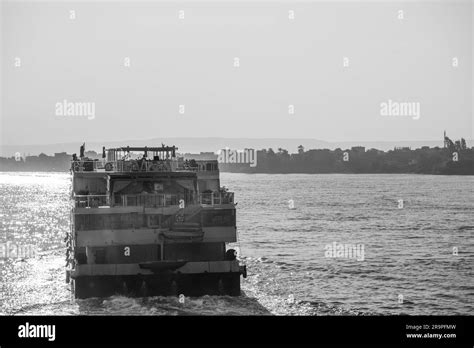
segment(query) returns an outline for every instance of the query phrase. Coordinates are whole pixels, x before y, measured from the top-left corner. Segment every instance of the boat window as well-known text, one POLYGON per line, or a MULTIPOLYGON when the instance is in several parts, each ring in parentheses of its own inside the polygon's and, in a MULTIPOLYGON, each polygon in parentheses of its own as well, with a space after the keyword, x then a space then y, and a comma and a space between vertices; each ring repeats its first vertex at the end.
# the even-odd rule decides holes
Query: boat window
POLYGON ((211 226, 235 226, 235 210, 229 209, 223 209, 221 210, 206 210, 202 212, 202 225, 210 227, 211 226))

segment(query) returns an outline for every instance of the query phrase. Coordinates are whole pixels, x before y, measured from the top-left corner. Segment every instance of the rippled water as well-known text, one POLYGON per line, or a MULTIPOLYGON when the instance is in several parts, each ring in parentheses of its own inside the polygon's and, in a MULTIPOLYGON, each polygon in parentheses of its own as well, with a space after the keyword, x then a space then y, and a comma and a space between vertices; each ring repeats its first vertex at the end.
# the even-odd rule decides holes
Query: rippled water
POLYGON ((238 227, 242 259, 247 265, 249 276, 242 282, 243 296, 236 298, 225 296, 208 296, 186 299, 183 305, 175 297, 129 298, 118 296, 102 299, 73 300, 68 286, 65 282, 63 239, 69 227, 69 195, 70 179, 68 174, 32 173, 0 173, 0 241, 37 245, 38 251, 36 258, 0 260, 0 314, 104 314, 183 315, 206 314, 268 315, 272 314, 293 315, 436 314, 472 314, 474 307, 473 267, 474 263, 474 178, 465 176, 390 175, 255 175, 221 173, 221 183, 236 193, 238 227), (325 257, 325 246, 334 242, 345 244, 363 244, 364 260, 325 257), (399 200, 403 200, 403 208, 399 209, 399 200), (290 209, 290 199, 295 207, 290 209))

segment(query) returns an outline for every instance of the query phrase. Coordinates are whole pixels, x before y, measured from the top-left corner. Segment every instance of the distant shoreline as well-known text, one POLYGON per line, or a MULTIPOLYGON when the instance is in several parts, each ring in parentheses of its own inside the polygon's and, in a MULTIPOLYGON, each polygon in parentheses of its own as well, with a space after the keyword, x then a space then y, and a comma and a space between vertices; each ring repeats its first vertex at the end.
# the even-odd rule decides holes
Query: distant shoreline
MULTIPOLYGON (((69 153, 77 152, 81 144, 85 141, 88 150, 101 151, 103 145, 107 148, 119 147, 128 145, 139 146, 151 146, 163 144, 176 145, 181 153, 185 153, 214 152, 219 149, 226 148, 238 149, 251 148, 255 149, 282 148, 288 149, 290 153, 296 153, 298 145, 302 145, 308 149, 327 149, 334 150, 338 148, 344 149, 356 146, 365 146, 367 149, 374 148, 385 151, 391 150, 395 147, 410 147, 414 149, 426 146, 433 148, 437 146, 443 146, 443 138, 428 140, 381 140, 377 141, 349 140, 330 141, 308 138, 248 138, 244 137, 240 138, 212 137, 161 137, 163 138, 140 139, 127 139, 116 141, 96 141, 85 139, 81 139, 64 143, 46 144, 19 144, 15 145, 1 144, 0 149, 0 157, 8 157, 12 156, 17 152, 27 155, 37 156, 42 153, 52 156, 57 152, 62 151, 69 153)), ((465 139, 469 147, 474 145, 474 139, 465 139)))
MULTIPOLYGON (((376 149, 367 149, 362 146, 356 146, 345 150, 338 148, 334 150, 324 149, 314 149, 306 150, 300 145, 297 153, 290 153, 280 147, 276 152, 272 148, 259 150, 250 149, 240 150, 222 149, 219 154, 211 152, 202 152, 198 154, 185 153, 177 155, 187 160, 193 160, 215 161, 219 162, 219 170, 224 173, 300 174, 422 174, 445 175, 474 175, 474 147, 468 148, 464 139, 454 142, 446 137, 445 146, 431 148, 427 146, 413 150, 408 147, 397 147, 386 152, 376 149)), ((36 156, 28 156, 24 158, 18 152, 16 157, 4 158, 0 156, 0 172, 69 172, 71 165, 72 155, 62 151, 51 156, 43 154, 36 156)), ((102 155, 94 151, 86 151, 84 155, 89 161, 102 160, 102 155)))

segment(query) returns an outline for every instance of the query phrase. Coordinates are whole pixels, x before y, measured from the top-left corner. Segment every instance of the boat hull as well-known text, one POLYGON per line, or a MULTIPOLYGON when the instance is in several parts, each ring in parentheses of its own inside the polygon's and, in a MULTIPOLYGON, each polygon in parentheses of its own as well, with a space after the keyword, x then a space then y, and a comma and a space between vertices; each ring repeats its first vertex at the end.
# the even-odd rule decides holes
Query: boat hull
POLYGON ((81 299, 93 297, 107 297, 115 295, 120 295, 132 297, 163 296, 178 296, 182 295, 187 296, 220 295, 240 296, 240 273, 232 272, 228 273, 180 274, 171 273, 167 274, 135 275, 128 275, 122 276, 112 275, 81 276, 71 280, 72 290, 76 297, 81 299))

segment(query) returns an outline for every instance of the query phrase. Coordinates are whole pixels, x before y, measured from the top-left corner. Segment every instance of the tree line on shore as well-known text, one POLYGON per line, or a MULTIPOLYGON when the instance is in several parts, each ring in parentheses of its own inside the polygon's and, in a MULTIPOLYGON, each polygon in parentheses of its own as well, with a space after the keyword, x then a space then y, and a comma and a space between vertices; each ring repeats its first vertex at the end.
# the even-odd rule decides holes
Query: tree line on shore
MULTIPOLYGON (((219 167, 222 172, 259 173, 406 173, 474 175, 474 148, 467 148, 464 144, 453 144, 443 148, 437 147, 433 148, 423 147, 419 149, 399 148, 385 152, 377 149, 370 149, 366 151, 364 147, 354 147, 344 150, 339 148, 334 150, 324 149, 312 149, 305 151, 304 147, 300 145, 297 153, 290 153, 285 149, 280 148, 276 151, 269 149, 257 150, 257 162, 255 166, 251 166, 247 163, 220 163, 219 167)), ((43 154, 21 158, 0 158, 0 171, 44 171, 55 172, 69 171, 72 156, 63 152, 50 156, 43 154)), ((89 151, 85 154, 90 158, 100 158, 101 156, 93 151, 89 151)))
POLYGON ((257 151, 257 164, 254 168, 246 164, 234 164, 226 163, 218 165, 222 171, 252 173, 406 173, 474 175, 474 149, 460 148, 434 148, 424 147, 420 149, 398 148, 386 152, 375 149, 366 150, 362 147, 355 147, 345 150, 314 149, 306 151, 299 145, 297 153, 290 153, 286 150, 279 148, 276 153, 272 148, 257 151))

